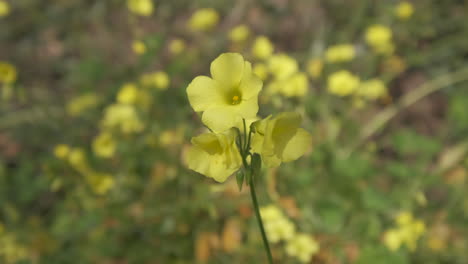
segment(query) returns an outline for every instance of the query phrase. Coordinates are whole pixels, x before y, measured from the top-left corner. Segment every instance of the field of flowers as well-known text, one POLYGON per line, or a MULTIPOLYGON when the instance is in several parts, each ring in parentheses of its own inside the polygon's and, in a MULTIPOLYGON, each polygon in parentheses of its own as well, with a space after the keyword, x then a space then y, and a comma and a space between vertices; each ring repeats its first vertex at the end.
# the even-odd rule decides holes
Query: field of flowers
POLYGON ((333 264, 468 264, 468 2, 427 0, 113 0, 0 0, 0 264, 61 263, 137 264, 300 263, 333 264))

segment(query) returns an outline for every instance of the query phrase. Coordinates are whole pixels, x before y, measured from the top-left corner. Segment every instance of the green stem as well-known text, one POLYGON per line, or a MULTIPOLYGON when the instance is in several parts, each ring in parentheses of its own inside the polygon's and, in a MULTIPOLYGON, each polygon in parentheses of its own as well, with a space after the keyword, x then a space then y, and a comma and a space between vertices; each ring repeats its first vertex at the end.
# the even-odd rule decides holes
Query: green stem
POLYGON ((272 264, 273 264, 272 254, 271 253, 269 245, 264 228, 260 213, 254 184, 254 176, 256 175, 251 175, 250 180, 250 191, 253 204, 256 216, 261 233, 265 249, 266 249, 267 254, 269 262, 267 263, 272 264))

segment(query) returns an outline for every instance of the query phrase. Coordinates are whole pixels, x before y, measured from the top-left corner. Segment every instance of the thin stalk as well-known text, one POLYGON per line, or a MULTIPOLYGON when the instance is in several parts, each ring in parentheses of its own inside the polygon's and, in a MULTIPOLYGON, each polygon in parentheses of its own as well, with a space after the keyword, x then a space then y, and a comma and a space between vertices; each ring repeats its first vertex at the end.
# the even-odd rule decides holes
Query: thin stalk
POLYGON ((267 263, 272 264, 273 264, 273 261, 271 252, 267 238, 264 228, 260 213, 254 184, 254 176, 256 175, 251 175, 250 180, 250 190, 252 201, 254 207, 257 220, 261 233, 265 249, 266 249, 267 254, 269 262, 267 263))

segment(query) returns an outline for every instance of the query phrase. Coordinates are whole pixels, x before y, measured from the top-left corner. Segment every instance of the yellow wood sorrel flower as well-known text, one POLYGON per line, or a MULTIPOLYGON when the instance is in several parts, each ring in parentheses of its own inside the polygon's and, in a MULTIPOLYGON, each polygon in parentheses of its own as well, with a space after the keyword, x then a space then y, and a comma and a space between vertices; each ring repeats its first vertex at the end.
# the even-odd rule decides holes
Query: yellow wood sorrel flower
POLYGON ((299 127, 302 120, 300 114, 292 112, 285 112, 273 117, 269 116, 264 119, 254 123, 255 133, 252 138, 252 151, 261 155, 264 164, 268 167, 277 167, 283 162, 287 162, 295 160, 304 154, 311 144, 311 135, 305 130, 299 127))
POLYGON ((239 169, 242 163, 240 154, 235 143, 236 134, 234 130, 232 129, 222 133, 205 133, 191 139, 193 147, 188 150, 187 157, 188 168, 213 179, 219 182, 223 182, 231 175, 239 169))
POLYGON ((252 71, 252 65, 243 59, 242 55, 235 53, 224 53, 213 61, 210 69, 212 78, 205 76, 198 76, 191 82, 187 88, 188 98, 193 109, 198 112, 203 111, 202 122, 213 131, 218 132, 222 132, 234 126, 240 122, 242 118, 249 119, 255 117, 258 111, 258 95, 262 87, 263 83, 252 71))

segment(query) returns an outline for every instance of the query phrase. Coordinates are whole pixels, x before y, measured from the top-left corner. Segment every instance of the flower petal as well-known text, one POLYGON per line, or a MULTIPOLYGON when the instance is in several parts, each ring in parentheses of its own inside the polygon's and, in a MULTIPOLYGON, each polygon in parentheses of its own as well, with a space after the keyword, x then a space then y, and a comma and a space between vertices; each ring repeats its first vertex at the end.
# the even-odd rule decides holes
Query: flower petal
POLYGON ((211 107, 219 105, 224 103, 224 99, 222 95, 219 87, 217 87, 217 83, 212 79, 206 76, 198 76, 191 82, 187 88, 187 93, 189 101, 192 107, 196 112, 203 111, 211 107))
POLYGON ((282 161, 287 162, 295 160, 302 156, 307 150, 312 142, 312 138, 310 134, 305 130, 301 128, 299 128, 296 133, 286 145, 283 151, 282 156, 282 161))
POLYGON ((218 81, 221 85, 223 89, 228 90, 232 89, 234 87, 238 86, 241 80, 243 74, 244 68, 244 60, 241 54, 235 53, 223 53, 212 62, 210 68, 211 74, 214 80, 218 81))
POLYGON ((223 182, 239 168, 227 168, 225 165, 224 160, 222 155, 210 155, 206 152, 199 148, 195 146, 188 150, 187 159, 188 167, 193 170, 197 172, 213 179, 219 182, 223 182))
POLYGON ((218 132, 223 132, 234 126, 241 121, 241 117, 236 110, 234 106, 224 106, 218 107, 208 109, 203 113, 202 118, 202 122, 209 128, 215 132, 220 133, 218 132))
POLYGON ((244 67, 243 75, 240 83, 239 88, 242 94, 242 98, 245 99, 249 99, 253 97, 257 97, 262 88, 263 84, 263 83, 260 78, 257 77, 252 71, 252 67, 250 63, 246 61, 244 67))

